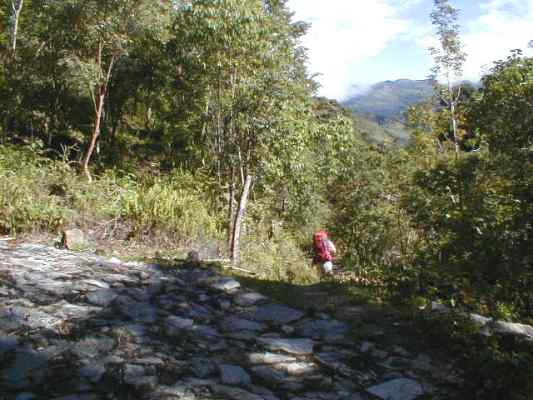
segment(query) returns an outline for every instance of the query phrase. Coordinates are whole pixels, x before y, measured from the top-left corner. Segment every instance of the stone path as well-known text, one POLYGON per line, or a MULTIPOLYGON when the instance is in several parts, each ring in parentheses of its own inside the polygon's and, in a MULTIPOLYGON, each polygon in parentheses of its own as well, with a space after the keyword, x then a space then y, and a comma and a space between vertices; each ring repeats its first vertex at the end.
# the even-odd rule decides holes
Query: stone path
POLYGON ((309 400, 379 399, 398 400, 449 398, 448 385, 452 380, 450 372, 433 366, 430 358, 423 354, 411 354, 402 348, 381 348, 374 343, 354 341, 350 326, 325 314, 310 316, 241 287, 239 282, 203 268, 183 268, 170 271, 142 263, 123 263, 116 259, 107 260, 91 254, 69 252, 38 245, 11 245, 0 241, 0 400, 52 399, 57 400, 136 399, 192 400, 197 399, 271 400, 280 399, 309 400))

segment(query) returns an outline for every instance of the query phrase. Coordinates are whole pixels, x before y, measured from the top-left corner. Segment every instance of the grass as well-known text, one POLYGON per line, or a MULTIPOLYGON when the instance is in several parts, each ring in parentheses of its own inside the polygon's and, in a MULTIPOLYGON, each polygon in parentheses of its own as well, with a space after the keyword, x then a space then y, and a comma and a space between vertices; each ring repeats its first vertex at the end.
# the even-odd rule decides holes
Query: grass
POLYGON ((100 176, 91 184, 79 176, 73 166, 66 162, 50 160, 34 150, 0 146, 0 234, 17 235, 40 231, 56 234, 64 228, 77 226, 94 231, 96 235, 105 240, 140 241, 152 245, 160 240, 162 247, 174 247, 178 244, 188 245, 200 241, 218 242, 222 237, 220 216, 211 202, 207 200, 203 189, 192 174, 176 171, 165 177, 136 176, 111 169, 100 176))

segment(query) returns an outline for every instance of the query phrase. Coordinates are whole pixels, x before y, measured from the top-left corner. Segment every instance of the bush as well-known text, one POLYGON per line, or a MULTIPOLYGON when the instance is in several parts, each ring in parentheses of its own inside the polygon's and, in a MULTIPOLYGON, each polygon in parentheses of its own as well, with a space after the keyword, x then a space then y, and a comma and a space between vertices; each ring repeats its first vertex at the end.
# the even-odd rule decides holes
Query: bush
POLYGON ((220 219, 212 200, 205 194, 204 180, 183 172, 177 172, 165 177, 138 177, 113 170, 109 170, 89 184, 85 179, 78 177, 74 168, 65 162, 49 160, 33 149, 17 149, 6 146, 0 146, 0 230, 5 233, 14 234, 36 230, 55 232, 59 227, 71 225, 86 226, 101 221, 129 222, 133 227, 133 232, 160 233, 175 241, 186 239, 194 240, 202 238, 220 238, 220 219))
POLYGON ((139 229, 155 230, 159 229, 171 233, 176 240, 189 239, 198 239, 208 237, 221 237, 222 220, 215 214, 211 212, 213 208, 209 201, 205 200, 205 195, 199 189, 194 177, 185 173, 175 173, 169 176, 142 180, 134 187, 123 192, 121 202, 121 214, 123 218, 135 220, 138 225, 139 229))
POLYGON ((502 155, 481 155, 461 157, 457 162, 441 162, 431 169, 420 171, 415 175, 413 189, 404 195, 403 201, 423 235, 426 242, 417 264, 425 266, 420 271, 419 278, 426 279, 421 289, 436 288, 436 295, 445 299, 453 298, 480 311, 482 306, 495 315, 504 314, 530 320, 533 309, 533 297, 529 295, 533 287, 533 272, 531 268, 530 250, 533 246, 531 231, 533 216, 531 185, 532 171, 522 168, 528 163, 517 161, 513 162, 502 160, 502 155))
POLYGON ((450 350, 458 359, 458 365, 464 372, 464 384, 462 388, 462 398, 485 400, 498 400, 503 398, 513 400, 527 400, 532 398, 533 392, 533 386, 531 382, 531 372, 533 368, 533 356, 530 345, 523 344, 512 338, 495 336, 486 337, 479 334, 479 328, 464 316, 450 314, 445 316, 425 315, 419 316, 417 325, 421 332, 421 336, 426 337, 432 345, 450 350))

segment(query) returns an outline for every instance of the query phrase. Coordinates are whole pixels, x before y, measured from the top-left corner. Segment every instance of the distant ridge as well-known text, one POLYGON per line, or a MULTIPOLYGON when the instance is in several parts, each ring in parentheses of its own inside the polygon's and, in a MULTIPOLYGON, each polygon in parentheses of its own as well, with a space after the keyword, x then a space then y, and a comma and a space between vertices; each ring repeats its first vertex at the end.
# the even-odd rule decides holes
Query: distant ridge
POLYGON ((432 79, 421 80, 399 79, 394 81, 389 80, 375 84, 368 90, 352 97, 342 103, 346 107, 351 110, 354 114, 363 116, 381 125, 385 125, 394 122, 403 122, 405 113, 411 105, 424 101, 432 97, 433 93, 432 79))

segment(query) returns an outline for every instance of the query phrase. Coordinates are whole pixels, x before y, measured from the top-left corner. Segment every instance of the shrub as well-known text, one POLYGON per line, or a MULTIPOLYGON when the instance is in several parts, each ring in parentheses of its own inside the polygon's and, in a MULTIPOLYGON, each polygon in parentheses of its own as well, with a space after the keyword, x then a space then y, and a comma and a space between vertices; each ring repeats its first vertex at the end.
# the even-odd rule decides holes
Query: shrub
POLYGON ((162 233, 175 242, 185 238, 193 240, 201 238, 220 238, 220 219, 212 200, 206 195, 205 180, 186 173, 176 172, 164 177, 139 177, 114 170, 108 170, 91 183, 78 176, 74 168, 65 162, 47 159, 34 149, 17 149, 6 146, 0 146, 0 230, 6 233, 15 234, 39 229, 54 232, 61 226, 74 225, 85 226, 94 224, 99 221, 128 221, 133 224, 134 232, 162 233))

